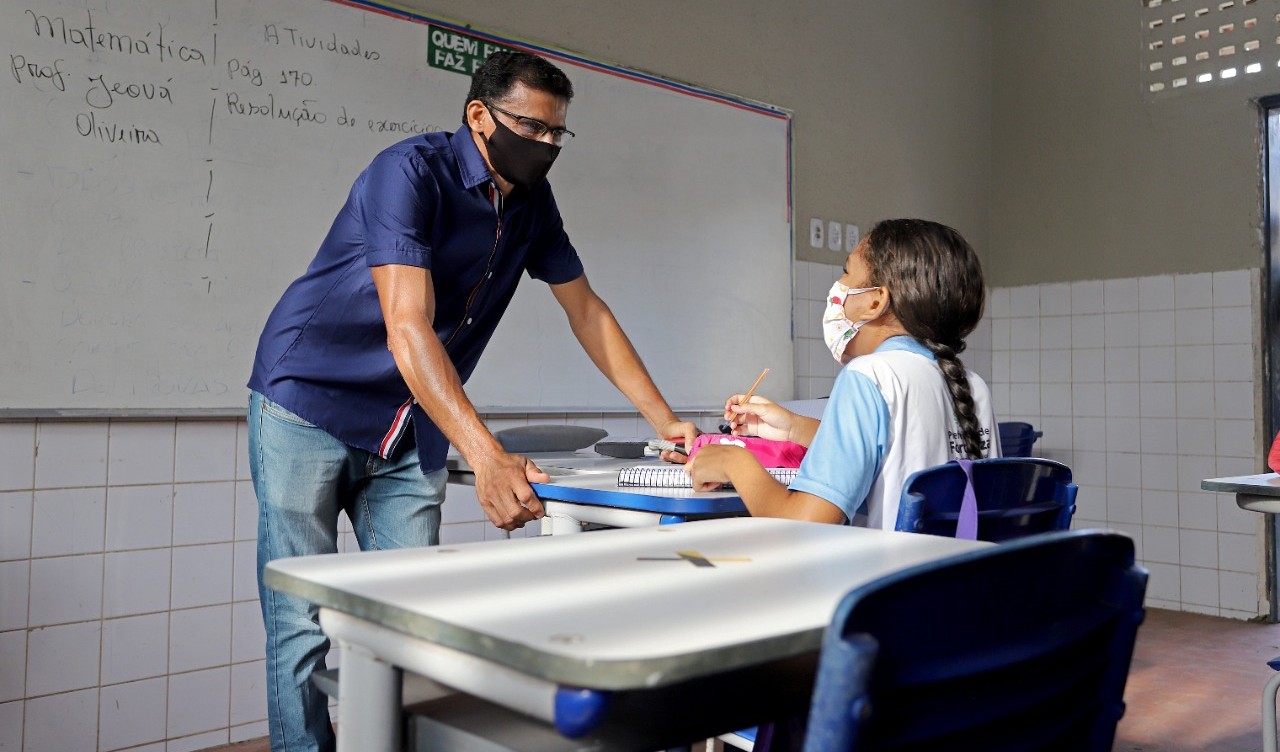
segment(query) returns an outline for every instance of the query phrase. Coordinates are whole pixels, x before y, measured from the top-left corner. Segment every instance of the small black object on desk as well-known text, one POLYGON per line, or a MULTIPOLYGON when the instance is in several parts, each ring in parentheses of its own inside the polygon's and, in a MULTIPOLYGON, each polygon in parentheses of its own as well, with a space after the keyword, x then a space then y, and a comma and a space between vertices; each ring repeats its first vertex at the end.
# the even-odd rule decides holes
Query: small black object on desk
POLYGON ((621 459, 640 459, 645 457, 645 450, 648 445, 648 441, 643 439, 611 439, 606 437, 597 442, 593 448, 598 454, 621 459))

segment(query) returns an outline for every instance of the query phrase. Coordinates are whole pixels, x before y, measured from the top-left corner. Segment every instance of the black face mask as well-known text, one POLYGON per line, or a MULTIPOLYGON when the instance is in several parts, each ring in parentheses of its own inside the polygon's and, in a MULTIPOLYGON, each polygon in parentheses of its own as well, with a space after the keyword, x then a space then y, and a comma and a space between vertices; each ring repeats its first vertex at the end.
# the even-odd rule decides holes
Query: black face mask
POLYGON ((542 181, 560 152, 560 146, 522 137, 511 130, 490 113, 496 128, 493 135, 485 139, 490 163, 500 176, 514 185, 528 189, 542 181))

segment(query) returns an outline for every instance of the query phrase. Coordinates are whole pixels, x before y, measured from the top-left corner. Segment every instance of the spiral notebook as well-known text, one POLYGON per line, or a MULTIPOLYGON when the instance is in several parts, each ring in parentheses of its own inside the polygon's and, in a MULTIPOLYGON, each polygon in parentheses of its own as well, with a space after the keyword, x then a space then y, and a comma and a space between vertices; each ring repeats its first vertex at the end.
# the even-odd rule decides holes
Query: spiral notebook
MULTIPOLYGON (((658 488, 692 488, 692 480, 682 466, 653 464, 624 467, 619 470, 617 484, 621 486, 658 488)), ((766 468, 768 472, 781 483, 789 485, 799 472, 797 468, 766 468)))

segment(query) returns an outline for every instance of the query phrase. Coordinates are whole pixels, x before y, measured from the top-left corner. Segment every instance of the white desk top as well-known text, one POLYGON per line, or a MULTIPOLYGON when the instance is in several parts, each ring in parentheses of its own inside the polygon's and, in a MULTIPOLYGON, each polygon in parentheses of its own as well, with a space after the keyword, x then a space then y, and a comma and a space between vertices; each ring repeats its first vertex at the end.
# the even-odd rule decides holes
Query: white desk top
POLYGON ((1262 496, 1275 496, 1280 497, 1280 476, 1275 473, 1266 473, 1255 475, 1227 477, 1202 480, 1202 489, 1208 491, 1252 494, 1262 496))
POLYGON ((1229 477, 1202 480, 1201 486, 1203 490, 1232 493, 1236 494, 1236 503, 1240 508, 1250 511, 1267 514, 1280 514, 1280 475, 1272 473, 1254 475, 1229 477))
POLYGON ((851 588, 914 565, 990 545, 931 536, 763 518, 728 518, 657 527, 607 530, 579 536, 550 536, 429 548, 304 557, 270 562, 265 577, 269 586, 359 618, 559 684, 600 689, 651 687, 816 651, 837 602, 851 588))

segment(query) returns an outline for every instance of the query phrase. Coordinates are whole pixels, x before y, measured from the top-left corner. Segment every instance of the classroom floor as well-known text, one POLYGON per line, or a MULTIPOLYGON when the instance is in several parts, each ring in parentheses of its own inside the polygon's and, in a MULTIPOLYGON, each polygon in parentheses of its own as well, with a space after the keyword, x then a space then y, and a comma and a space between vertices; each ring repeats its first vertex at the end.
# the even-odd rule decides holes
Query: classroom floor
MULTIPOLYGON (((1114 752, 1257 752, 1261 750, 1260 693, 1272 673, 1265 661, 1280 655, 1280 625, 1250 623, 1186 613, 1150 609, 1139 634, 1126 690, 1127 711, 1118 728, 1114 752)), ((268 752, 265 739, 216 748, 221 752, 268 752)))

